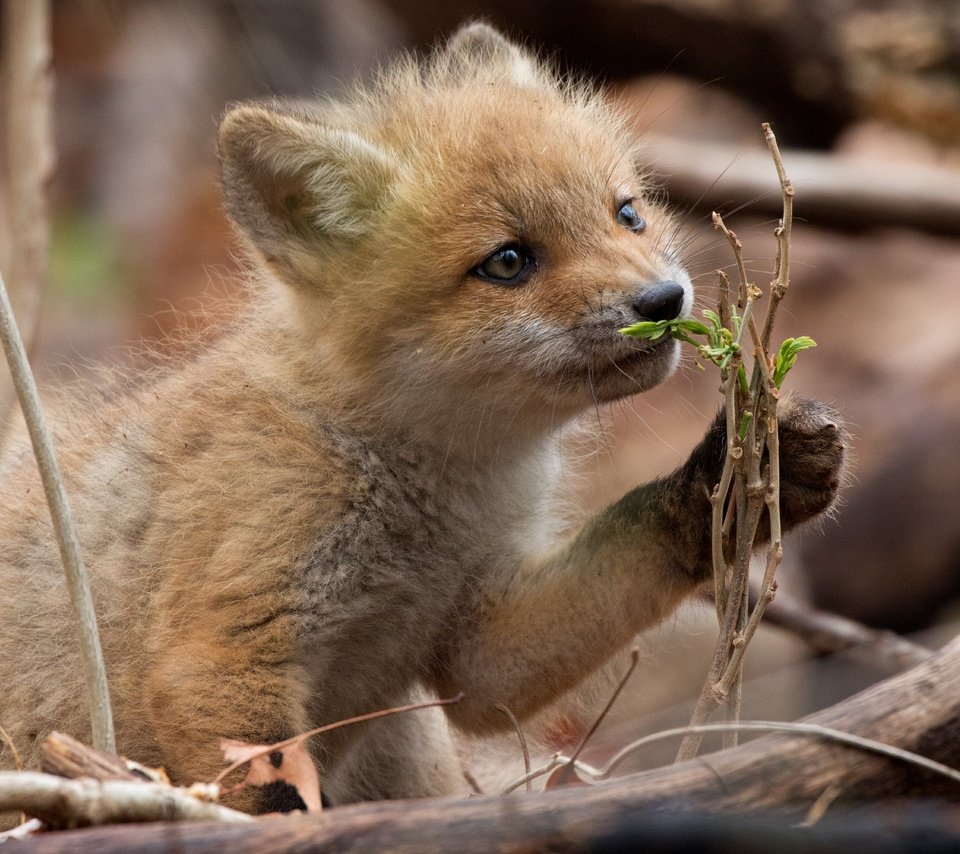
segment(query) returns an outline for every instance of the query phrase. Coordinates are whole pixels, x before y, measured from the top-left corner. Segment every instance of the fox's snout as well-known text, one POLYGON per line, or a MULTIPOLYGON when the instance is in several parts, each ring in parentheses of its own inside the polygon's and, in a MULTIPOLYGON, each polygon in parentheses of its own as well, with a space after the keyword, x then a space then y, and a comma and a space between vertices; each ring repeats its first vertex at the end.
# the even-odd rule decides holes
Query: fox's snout
POLYGON ((655 321, 672 320, 680 316, 683 310, 686 291, 683 286, 674 281, 661 281, 645 287, 634 295, 632 302, 632 308, 636 315, 638 320, 655 321))

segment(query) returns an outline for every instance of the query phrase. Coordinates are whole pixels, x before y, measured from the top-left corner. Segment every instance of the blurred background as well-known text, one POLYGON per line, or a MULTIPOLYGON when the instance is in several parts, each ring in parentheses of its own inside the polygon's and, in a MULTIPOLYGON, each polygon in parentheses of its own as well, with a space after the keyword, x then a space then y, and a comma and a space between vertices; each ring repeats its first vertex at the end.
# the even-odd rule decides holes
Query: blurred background
MULTIPOLYGON (((844 413, 855 437, 853 475, 837 517, 789 542, 781 587, 796 596, 875 626, 906 632, 937 631, 955 616, 960 572, 960 3, 929 0, 533 0, 517 3, 458 0, 58 0, 52 4, 57 167, 52 187, 52 260, 34 354, 40 379, 72 382, 93 364, 135 362, 139 339, 176 351, 184 329, 200 332, 235 310, 240 298, 231 229, 223 216, 215 151, 216 123, 228 102, 273 95, 332 94, 400 49, 426 50, 467 19, 483 18, 550 57, 564 70, 601 79, 649 141, 650 166, 684 221, 682 247, 703 308, 714 303, 714 270, 733 261, 709 225, 711 208, 721 209, 744 243, 751 274, 762 287, 771 279, 779 192, 759 127, 772 122, 797 190, 792 288, 779 315, 778 336, 810 334, 820 346, 802 356, 788 383, 800 393, 830 401, 844 413)), ((678 376, 661 389, 618 406, 609 422, 597 423, 584 467, 583 504, 590 510, 682 462, 719 407, 716 375, 698 371, 689 357, 678 376)), ((747 657, 761 687, 746 689, 745 716, 795 715, 823 705, 885 675, 881 669, 841 658, 810 667, 805 646, 770 628, 747 657)), ((694 695, 707 669, 713 642, 711 608, 695 605, 649 640, 642 674, 634 678, 629 715, 650 714, 650 727, 676 713, 659 711, 694 695)))

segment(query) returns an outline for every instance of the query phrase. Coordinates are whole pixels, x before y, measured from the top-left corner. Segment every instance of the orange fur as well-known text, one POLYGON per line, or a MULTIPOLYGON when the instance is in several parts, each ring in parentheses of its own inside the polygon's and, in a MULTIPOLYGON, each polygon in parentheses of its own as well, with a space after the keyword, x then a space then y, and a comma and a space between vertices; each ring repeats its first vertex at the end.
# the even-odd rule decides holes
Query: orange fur
MULTIPOLYGON (((707 573, 706 494, 723 449, 717 428, 677 474, 633 491, 565 541, 553 509, 559 429, 589 407, 649 388, 667 377, 676 362, 675 343, 637 344, 616 331, 637 317, 633 302, 660 281, 677 281, 689 311, 690 281, 669 250, 670 220, 648 198, 635 143, 602 99, 583 84, 565 82, 487 27, 473 24, 423 65, 404 59, 341 104, 239 106, 226 114, 219 133, 227 206, 249 249, 256 293, 245 321, 188 362, 64 429, 60 444, 98 609, 122 752, 143 762, 163 764, 178 783, 214 777, 220 737, 267 743, 313 726, 402 702, 409 694, 467 692, 448 715, 430 712, 339 731, 315 744, 324 785, 334 801, 466 792, 446 722, 479 734, 506 726, 499 702, 522 716, 535 712, 597 668, 635 633, 668 615, 707 573), (509 285, 483 280, 474 270, 501 246, 515 242, 528 247, 536 262, 523 282, 509 285), (642 234, 617 221, 626 199, 648 223, 642 234)), ((8 470, 0 516, 0 720, 25 753, 54 725, 82 738, 89 733, 76 646, 55 548, 31 462, 24 450, 8 470)), ((824 461, 812 483, 793 472, 804 497, 786 523, 801 521, 830 505, 843 451, 832 416, 811 404, 797 407, 797 459, 811 441, 824 461)))

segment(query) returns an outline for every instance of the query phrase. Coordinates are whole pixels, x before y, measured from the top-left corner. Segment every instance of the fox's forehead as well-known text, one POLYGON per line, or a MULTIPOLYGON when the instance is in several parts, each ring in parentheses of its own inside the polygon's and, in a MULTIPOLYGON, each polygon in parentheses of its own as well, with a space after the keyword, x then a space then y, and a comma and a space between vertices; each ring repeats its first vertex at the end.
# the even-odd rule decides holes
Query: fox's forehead
POLYGON ((392 142, 402 148, 409 167, 408 181, 421 202, 441 215, 448 212, 519 230, 553 225, 564 218, 606 215, 617 201, 642 193, 644 183, 637 169, 635 140, 624 131, 618 118, 602 105, 591 102, 573 103, 555 94, 515 87, 501 87, 498 92, 451 92, 447 98, 424 104, 414 124, 408 124, 392 142))
POLYGON ((441 156, 445 170, 488 173, 499 165, 504 170, 516 168, 551 170, 566 175, 599 173, 604 186, 610 173, 632 169, 633 140, 623 129, 621 119, 597 98, 575 102, 556 93, 533 90, 515 84, 487 92, 452 91, 446 99, 433 98, 425 103, 408 142, 414 156, 420 154, 431 160, 441 156))

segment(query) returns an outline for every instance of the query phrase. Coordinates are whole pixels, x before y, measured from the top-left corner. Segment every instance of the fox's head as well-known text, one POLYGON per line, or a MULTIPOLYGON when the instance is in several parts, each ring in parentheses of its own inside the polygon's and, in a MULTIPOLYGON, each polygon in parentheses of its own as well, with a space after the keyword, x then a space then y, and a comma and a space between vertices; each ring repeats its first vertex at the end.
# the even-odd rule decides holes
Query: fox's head
POLYGON ((227 208, 273 279, 281 279, 294 316, 325 366, 368 403, 380 399, 390 418, 435 419, 441 410, 457 420, 510 418, 510 427, 557 422, 582 409, 648 389, 669 376, 677 360, 676 343, 666 338, 652 344, 627 338, 617 330, 637 320, 674 318, 690 311, 691 281, 669 250, 674 227, 665 211, 649 198, 638 146, 614 111, 588 86, 563 80, 486 25, 472 23, 423 64, 404 59, 344 101, 310 106, 244 105, 227 112, 219 132, 227 208))

